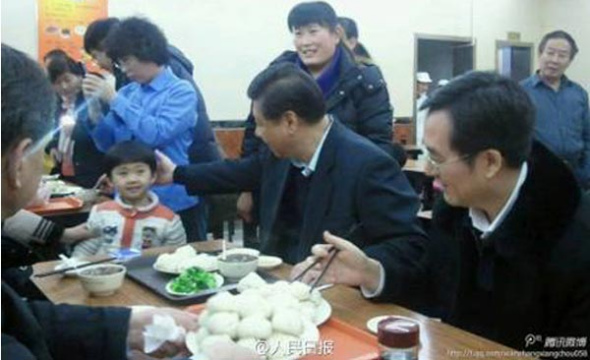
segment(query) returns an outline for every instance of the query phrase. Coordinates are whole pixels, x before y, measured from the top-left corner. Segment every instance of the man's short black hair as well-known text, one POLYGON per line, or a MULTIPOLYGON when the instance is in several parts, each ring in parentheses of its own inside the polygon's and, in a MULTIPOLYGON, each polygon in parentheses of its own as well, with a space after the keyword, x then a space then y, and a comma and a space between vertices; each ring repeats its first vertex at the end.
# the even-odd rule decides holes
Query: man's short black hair
POLYGON ((110 18, 99 19, 91 23, 88 27, 84 35, 84 47, 85 51, 89 54, 94 50, 105 51, 105 46, 104 42, 108 35, 110 31, 114 28, 120 23, 119 19, 112 17, 108 17, 110 18))
POLYGON ((295 113, 307 123, 312 124, 319 122, 325 114, 326 110, 323 94, 316 82, 311 76, 293 64, 289 63, 272 65, 256 76, 249 86, 248 91, 248 95, 251 100, 259 102, 260 108, 263 116, 269 120, 279 120, 284 113, 289 110, 295 113))
POLYGON ((146 164, 150 167, 152 174, 156 172, 156 168, 157 166, 155 153, 153 149, 144 144, 137 141, 129 140, 114 144, 106 153, 104 159, 104 169, 107 175, 111 177, 114 168, 120 165, 132 163, 142 163, 146 164))
POLYGON ((105 41, 105 46, 108 56, 114 60, 120 60, 127 56, 134 56, 139 60, 145 62, 151 62, 160 65, 164 65, 168 63, 169 59, 168 44, 166 38, 161 30, 156 25, 145 19, 135 17, 131 17, 124 20, 115 28, 110 32, 105 41))
POLYGON ((52 58, 52 59, 47 66, 47 70, 50 81, 53 83, 62 75, 67 73, 71 73, 77 76, 83 77, 85 73, 84 67, 82 63, 74 61, 73 59, 66 55, 65 57, 60 57, 62 56, 52 58))
POLYGON ((338 23, 338 18, 333 8, 328 3, 321 1, 309 2, 301 3, 292 8, 288 16, 288 27, 291 32, 295 29, 312 24, 318 24, 329 29, 329 30, 334 31, 338 23))
POLYGON ((55 94, 49 82, 45 73, 39 65, 25 54, 2 43, 1 48, 1 103, 2 141, 1 148, 3 153, 22 140, 28 138, 36 142, 49 133, 54 125, 55 94))
POLYGON ((556 30, 545 35, 539 44, 538 49, 538 53, 541 54, 544 50, 548 41, 552 39, 564 39, 569 43, 571 50, 570 56, 570 60, 574 59, 579 50, 577 45, 573 37, 568 33, 562 30, 556 30))
POLYGON ((496 149, 501 153, 509 167, 516 168, 520 166, 530 153, 535 115, 533 106, 527 94, 517 83, 510 79, 493 73, 474 71, 457 78, 435 92, 424 104, 421 109, 429 108, 429 113, 440 110, 448 110, 452 122, 451 147, 462 155, 475 155, 481 151, 488 149, 496 149))
POLYGON ((358 39, 359 36, 356 22, 352 19, 347 17, 338 17, 338 21, 344 30, 347 39, 354 38, 358 39))

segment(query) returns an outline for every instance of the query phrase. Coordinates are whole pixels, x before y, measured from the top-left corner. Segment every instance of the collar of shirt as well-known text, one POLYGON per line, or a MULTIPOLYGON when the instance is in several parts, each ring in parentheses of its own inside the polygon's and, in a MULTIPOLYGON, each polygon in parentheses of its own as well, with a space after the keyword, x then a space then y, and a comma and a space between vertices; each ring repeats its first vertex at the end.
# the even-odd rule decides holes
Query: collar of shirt
POLYGON ((491 233, 497 229, 504 220, 514 205, 519 194, 520 190, 526 179, 528 170, 528 166, 526 162, 521 166, 519 177, 515 186, 512 191, 508 200, 500 212, 491 224, 490 223, 483 211, 472 208, 469 209, 469 214, 474 228, 482 232, 481 238, 486 239, 491 233))
MULTIPOLYGON (((536 87, 540 85, 545 85, 543 86, 549 87, 541 78, 539 75, 539 71, 537 71, 533 76, 533 86, 536 87)), ((568 85, 570 81, 568 77, 564 74, 561 79, 560 84, 560 89, 568 85)))
POLYGON ((329 116, 329 122, 318 144, 312 157, 308 163, 291 159, 291 162, 294 166, 302 169, 301 172, 305 177, 309 177, 316 170, 319 157, 325 141, 333 123, 333 120, 331 116, 329 116))
POLYGON ((120 197, 119 192, 115 197, 115 201, 125 210, 141 212, 146 212, 150 211, 156 207, 159 203, 159 199, 157 195, 152 191, 148 191, 147 195, 150 201, 150 204, 140 207, 135 207, 132 205, 125 203, 120 197))
POLYGON ((165 66, 163 70, 153 79, 148 83, 143 85, 144 88, 151 88, 156 91, 163 89, 175 75, 173 73, 169 66, 165 66))

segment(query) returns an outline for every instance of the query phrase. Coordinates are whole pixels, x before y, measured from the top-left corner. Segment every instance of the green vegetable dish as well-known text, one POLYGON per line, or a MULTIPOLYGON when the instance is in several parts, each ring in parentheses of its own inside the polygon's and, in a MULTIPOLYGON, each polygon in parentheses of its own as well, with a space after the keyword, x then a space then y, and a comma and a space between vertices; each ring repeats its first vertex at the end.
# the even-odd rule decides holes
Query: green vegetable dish
POLYGON ((178 293, 190 294, 209 289, 216 288, 217 286, 217 281, 213 274, 194 267, 186 270, 169 284, 171 290, 178 293))

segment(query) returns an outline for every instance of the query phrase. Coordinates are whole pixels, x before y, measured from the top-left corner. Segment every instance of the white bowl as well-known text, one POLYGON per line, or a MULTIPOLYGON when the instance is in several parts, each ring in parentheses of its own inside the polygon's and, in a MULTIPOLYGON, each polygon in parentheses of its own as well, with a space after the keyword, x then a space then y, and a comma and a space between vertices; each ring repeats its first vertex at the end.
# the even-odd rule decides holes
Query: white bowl
POLYGON ((245 248, 238 249, 231 249, 226 251, 226 256, 225 260, 222 253, 217 257, 217 264, 219 272, 225 277, 233 279, 240 279, 252 272, 255 271, 258 265, 259 256, 260 252, 258 250, 245 248))
POLYGON ((78 277, 80 278, 83 288, 88 291, 91 295, 98 296, 108 296, 114 294, 115 291, 121 287, 125 276, 126 270, 124 266, 116 264, 100 264, 81 269, 78 272, 78 277))

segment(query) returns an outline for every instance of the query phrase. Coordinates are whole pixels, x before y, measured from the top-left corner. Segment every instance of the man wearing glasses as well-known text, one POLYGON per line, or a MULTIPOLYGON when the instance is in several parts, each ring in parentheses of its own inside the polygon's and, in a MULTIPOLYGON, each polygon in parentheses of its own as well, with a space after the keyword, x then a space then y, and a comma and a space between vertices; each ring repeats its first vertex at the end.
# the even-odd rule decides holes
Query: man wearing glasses
MULTIPOLYGON (((318 257, 324 258, 321 264, 326 264, 329 258, 327 249, 334 246, 341 250, 325 275, 325 281, 347 284, 375 292, 379 299, 397 302, 413 294, 411 307, 436 316, 451 324, 518 349, 530 350, 556 350, 543 348, 544 341, 533 343, 524 340, 529 333, 535 336, 586 337, 590 331, 590 195, 584 197, 574 175, 562 161, 539 142, 533 141, 534 111, 527 94, 513 81, 490 73, 474 72, 454 80, 435 94, 424 106, 429 111, 425 126, 424 145, 428 152, 427 172, 444 192, 444 197, 435 207, 433 213, 433 229, 426 256, 422 259, 425 270, 422 279, 406 279, 399 270, 407 260, 408 254, 397 252, 386 243, 381 245, 382 251, 372 253, 373 258, 367 257, 348 241, 326 233, 324 237, 328 245, 317 245, 312 249, 313 255, 304 264, 318 257), (414 286, 414 294, 401 291, 410 280, 414 286)), ((310 281, 318 274, 313 272, 305 280, 310 281)), ((577 349, 588 347, 586 343, 580 345, 577 349)))

